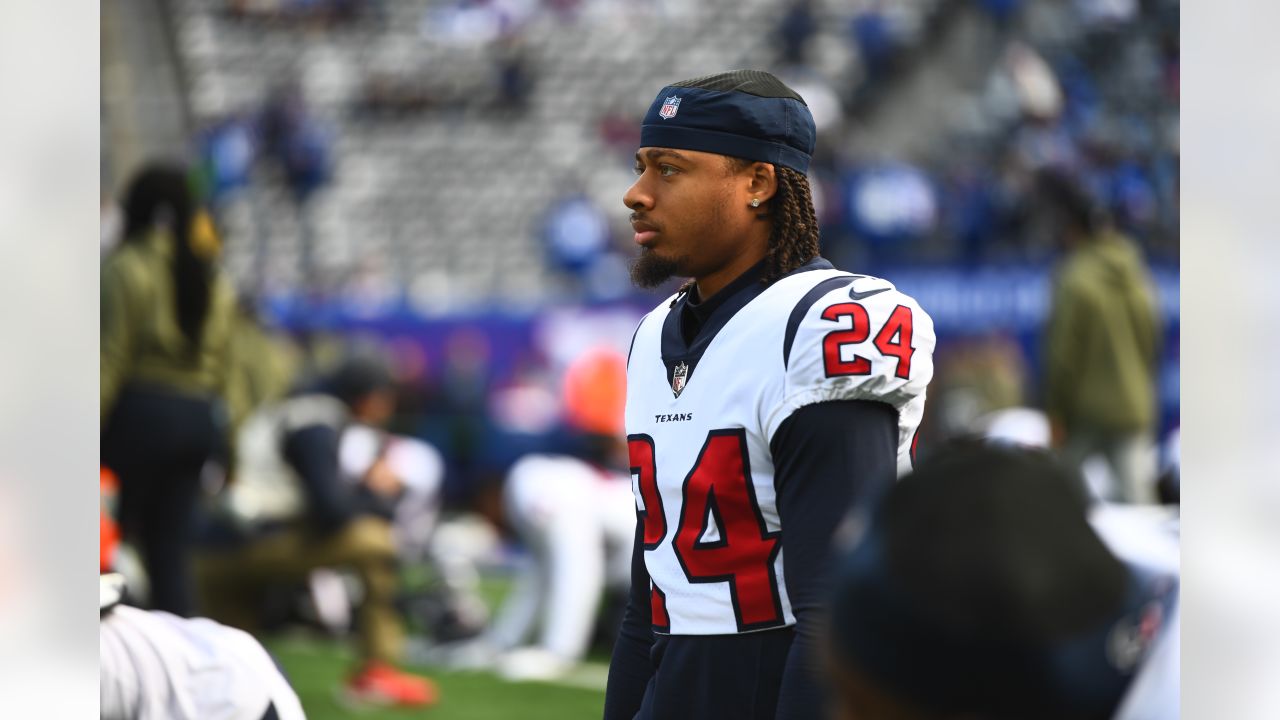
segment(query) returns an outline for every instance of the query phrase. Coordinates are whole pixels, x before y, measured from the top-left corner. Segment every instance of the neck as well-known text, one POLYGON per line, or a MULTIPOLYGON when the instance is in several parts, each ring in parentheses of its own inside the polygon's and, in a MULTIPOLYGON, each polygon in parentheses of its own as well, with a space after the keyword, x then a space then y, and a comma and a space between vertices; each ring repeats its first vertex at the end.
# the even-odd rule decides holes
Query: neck
POLYGON ((716 270, 695 278, 699 300, 705 301, 721 290, 763 259, 767 254, 770 225, 763 228, 763 234, 753 231, 751 240, 744 244, 742 251, 716 270))

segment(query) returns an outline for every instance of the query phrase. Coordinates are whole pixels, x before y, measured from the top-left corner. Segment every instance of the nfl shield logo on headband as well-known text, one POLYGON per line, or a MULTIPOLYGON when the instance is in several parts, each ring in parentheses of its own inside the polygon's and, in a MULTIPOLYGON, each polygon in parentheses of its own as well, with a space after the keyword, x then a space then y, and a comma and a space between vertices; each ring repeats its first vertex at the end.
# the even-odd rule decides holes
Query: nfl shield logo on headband
POLYGON ((677 96, 671 96, 666 98, 659 112, 659 116, 664 119, 670 119, 676 115, 682 98, 677 96))

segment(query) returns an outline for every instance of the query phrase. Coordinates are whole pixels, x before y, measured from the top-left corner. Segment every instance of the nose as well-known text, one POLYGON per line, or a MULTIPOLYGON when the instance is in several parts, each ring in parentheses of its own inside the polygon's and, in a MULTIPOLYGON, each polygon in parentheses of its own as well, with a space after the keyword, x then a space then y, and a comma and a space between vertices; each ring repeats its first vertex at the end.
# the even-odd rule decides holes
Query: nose
POLYGON ((642 185, 644 179, 642 175, 629 188, 624 195, 623 200, 626 207, 634 211, 650 210, 653 206, 653 200, 651 195, 642 185))

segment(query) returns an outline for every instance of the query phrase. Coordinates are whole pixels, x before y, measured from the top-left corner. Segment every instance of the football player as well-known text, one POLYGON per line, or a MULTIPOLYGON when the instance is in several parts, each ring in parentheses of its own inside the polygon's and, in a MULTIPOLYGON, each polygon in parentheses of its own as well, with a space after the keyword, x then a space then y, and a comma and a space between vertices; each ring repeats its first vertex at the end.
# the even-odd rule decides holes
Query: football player
POLYGON ((502 607, 489 638, 506 653, 496 663, 500 674, 509 679, 553 679, 564 675, 586 656, 605 592, 624 592, 628 584, 635 519, 623 437, 623 406, 625 395, 625 358, 619 351, 598 347, 578 357, 566 370, 563 393, 567 426, 574 431, 580 447, 576 455, 535 453, 522 457, 509 471, 502 495, 508 520, 529 548, 531 561, 502 607))
POLYGON ((815 718, 824 715, 816 648, 830 564, 828 550, 834 530, 848 512, 884 490, 912 461, 913 443, 933 369, 933 322, 917 303, 885 280, 839 271, 821 256, 807 171, 815 141, 815 123, 802 97, 767 72, 740 70, 679 82, 662 88, 643 121, 635 182, 624 196, 641 253, 631 271, 634 283, 651 288, 676 275, 691 280, 640 321, 628 358, 626 425, 637 515, 630 600, 611 663, 605 718, 815 718))

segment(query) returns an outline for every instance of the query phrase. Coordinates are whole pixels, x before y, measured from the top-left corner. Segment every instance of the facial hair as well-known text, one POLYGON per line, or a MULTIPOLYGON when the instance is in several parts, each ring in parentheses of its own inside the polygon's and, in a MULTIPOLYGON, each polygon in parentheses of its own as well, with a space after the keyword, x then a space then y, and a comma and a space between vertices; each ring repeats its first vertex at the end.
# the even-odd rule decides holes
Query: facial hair
POLYGON ((662 258, 647 248, 642 248, 639 255, 632 263, 630 269, 630 276, 633 284, 640 288, 649 289, 655 288, 677 274, 677 261, 662 258))

